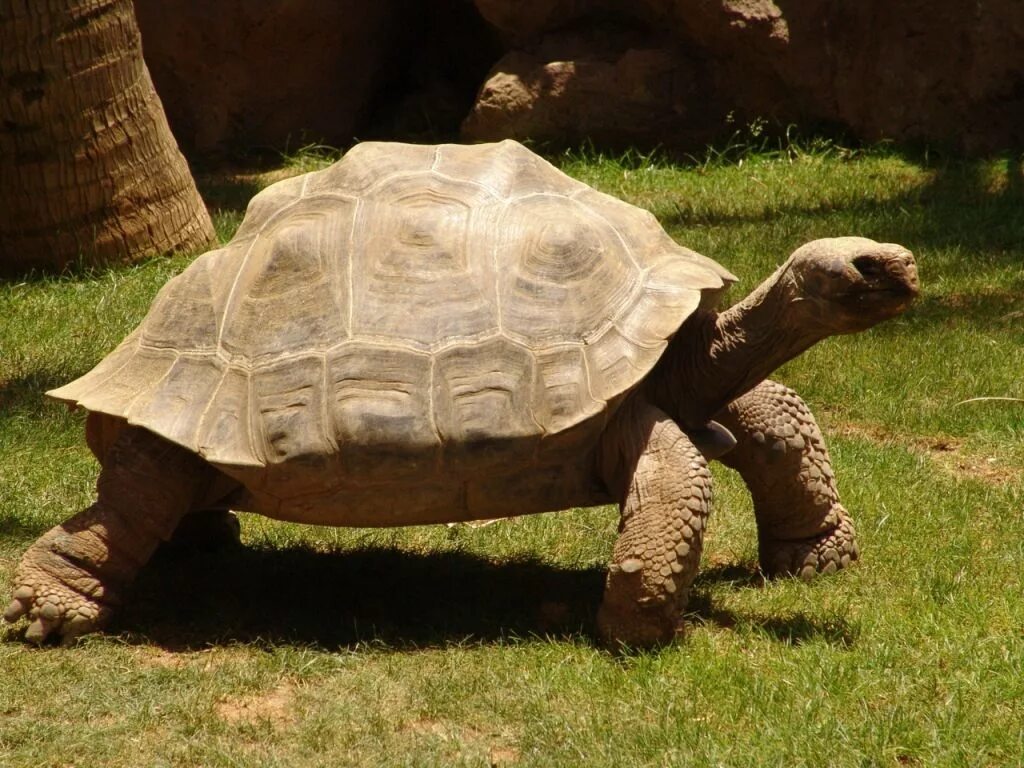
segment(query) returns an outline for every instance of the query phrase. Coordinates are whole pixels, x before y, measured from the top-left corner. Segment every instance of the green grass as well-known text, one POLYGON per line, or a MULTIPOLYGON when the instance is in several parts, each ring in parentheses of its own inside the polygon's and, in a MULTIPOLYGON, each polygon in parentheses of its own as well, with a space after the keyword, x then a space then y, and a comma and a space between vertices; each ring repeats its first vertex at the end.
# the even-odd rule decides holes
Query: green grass
MULTIPOLYGON (((379 531, 304 528, 246 516, 241 550, 218 554, 161 554, 146 570, 114 627, 71 648, 28 648, 17 630, 0 631, 0 765, 407 766, 1024 766, 1024 404, 1004 401, 960 402, 981 395, 1024 398, 1024 173, 1020 159, 964 161, 909 157, 887 150, 852 152, 821 143, 812 151, 728 152, 677 166, 653 156, 562 155, 556 159, 569 174, 655 212, 676 239, 723 262, 749 289, 799 244, 814 237, 854 233, 905 244, 918 256, 925 294, 907 316, 860 336, 828 340, 776 374, 800 391, 815 410, 830 443, 841 492, 858 525, 864 559, 849 571, 810 583, 759 578, 750 502, 735 474, 716 467, 716 507, 683 641, 656 652, 617 658, 594 645, 593 618, 616 525, 615 509, 582 510, 502 521, 483 528, 441 526, 379 531)), ((157 288, 191 261, 183 256, 124 269, 0 285, 0 593, 6 593, 18 556, 36 536, 91 501, 97 468, 81 440, 81 416, 43 400, 41 392, 86 371, 141 318, 157 288)), ((306 152, 269 173, 212 174, 199 179, 222 238, 230 237, 251 194, 279 175, 322 166, 326 155, 306 152)))

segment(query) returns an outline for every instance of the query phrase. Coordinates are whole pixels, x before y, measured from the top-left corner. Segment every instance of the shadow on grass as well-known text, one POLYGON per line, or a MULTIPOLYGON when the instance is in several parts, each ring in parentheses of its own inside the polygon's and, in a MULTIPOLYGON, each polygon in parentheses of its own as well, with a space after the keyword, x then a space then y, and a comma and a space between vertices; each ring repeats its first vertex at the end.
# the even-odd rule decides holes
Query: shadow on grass
MULTIPOLYGON (((131 642, 154 643, 177 653, 233 642, 310 645, 334 651, 366 644, 402 650, 479 643, 499 643, 510 638, 538 636, 597 644, 594 620, 604 586, 604 568, 565 568, 528 558, 498 563, 466 552, 423 554, 376 548, 324 554, 304 548, 256 549, 239 547, 216 553, 161 551, 142 573, 111 631, 127 633, 131 642)), ((848 646, 855 635, 839 622, 820 623, 816 618, 801 614, 769 618, 741 615, 711 605, 700 585, 723 580, 740 588, 757 585, 760 576, 745 567, 726 567, 703 573, 691 601, 687 619, 727 628, 750 627, 780 641, 795 644, 813 640, 848 646)))
POLYGON ((197 173, 195 178, 198 189, 203 200, 211 211, 228 211, 243 214, 251 198, 264 187, 259 178, 259 174, 275 168, 264 163, 233 170, 221 169, 197 173))
POLYGON ((713 624, 724 629, 734 630, 767 637, 774 641, 794 646, 817 642, 840 648, 852 648, 859 636, 859 630, 840 616, 825 619, 802 612, 796 612, 778 616, 753 613, 738 614, 712 606, 706 595, 698 593, 693 598, 688 612, 693 620, 713 624))
POLYGON ((745 622, 753 632, 767 636, 776 641, 796 646, 811 642, 823 642, 829 645, 844 648, 852 647, 859 636, 859 630, 841 617, 822 620, 802 612, 798 612, 784 616, 775 617, 769 616, 755 616, 747 617, 745 622))
POLYGON ((62 408, 57 402, 45 396, 46 391, 62 386, 81 374, 63 372, 58 370, 38 370, 27 375, 0 381, 0 414, 7 416, 13 415, 15 412, 43 417, 49 412, 55 413, 62 408))
POLYGON ((16 545, 19 551, 26 548, 33 541, 45 532, 49 526, 43 523, 36 525, 29 525, 22 520, 6 517, 0 517, 0 541, 5 545, 16 545))
POLYGON ((867 236, 898 232, 901 240, 911 248, 928 249, 958 247, 970 252, 984 251, 990 256, 1004 256, 1008 262, 1017 258, 1013 250, 1019 248, 1024 232, 1024 156, 975 159, 950 159, 936 166, 913 154, 903 154, 904 159, 931 172, 931 180, 921 187, 880 200, 871 199, 853 203, 831 204, 820 202, 781 206, 768 211, 753 213, 698 213, 681 210, 674 216, 666 217, 662 224, 682 226, 757 223, 784 217, 824 218, 842 212, 855 214, 882 232, 866 231, 867 236), (997 165, 1003 183, 992 186, 992 165, 997 165))
POLYGON ((223 642, 258 642, 311 644, 332 650, 368 643, 404 648, 434 647, 465 642, 492 642, 515 636, 544 635, 562 638, 593 634, 592 621, 605 579, 603 569, 563 569, 530 558, 498 563, 470 554, 450 551, 422 554, 375 548, 326 553, 299 547, 271 549, 237 547, 214 553, 162 550, 140 577, 113 631, 126 631, 173 650, 185 650, 223 642))
POLYGON ((782 615, 765 615, 748 612, 741 614, 712 605, 707 593, 701 590, 703 584, 724 584, 735 589, 761 589, 765 583, 765 576, 756 564, 722 564, 702 570, 695 581, 695 590, 688 608, 688 615, 694 620, 707 622, 724 629, 743 631, 765 636, 777 641, 791 645, 800 645, 810 642, 821 642, 841 648, 852 647, 860 632, 842 617, 832 617, 825 619, 802 612, 793 612, 782 615))
MULTIPOLYGON (((1019 277, 1000 285, 999 289, 983 293, 965 293, 942 296, 926 294, 918 300, 907 319, 912 325, 954 325, 965 322, 978 329, 1004 330, 1020 328, 1024 298, 1024 273, 1019 277)), ((890 327, 882 326, 875 334, 890 327)), ((1024 230, 1020 237, 1024 243, 1024 230)))

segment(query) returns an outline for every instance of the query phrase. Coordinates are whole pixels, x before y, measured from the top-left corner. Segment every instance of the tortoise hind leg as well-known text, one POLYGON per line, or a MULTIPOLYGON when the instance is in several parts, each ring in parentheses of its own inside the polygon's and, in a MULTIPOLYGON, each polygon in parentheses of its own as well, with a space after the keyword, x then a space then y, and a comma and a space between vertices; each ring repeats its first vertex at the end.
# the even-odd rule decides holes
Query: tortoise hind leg
POLYGON ((790 389, 774 381, 765 381, 718 413, 714 418, 732 431, 738 442, 734 450, 719 459, 740 473, 751 492, 758 529, 760 564, 765 573, 771 575, 793 574, 808 578, 819 572, 830 572, 843 568, 859 556, 854 528, 848 512, 841 504, 829 455, 824 440, 813 416, 802 399, 790 389))
POLYGON ((97 485, 98 499, 92 506, 47 532, 27 550, 16 570, 13 599, 4 616, 11 623, 26 615, 30 622, 25 639, 38 644, 53 634, 67 640, 101 627, 121 600, 122 592, 161 542, 169 538, 182 518, 217 480, 218 473, 195 455, 143 429, 125 427, 106 453, 97 485))
MULTIPOLYGON (((228 549, 240 543, 240 524, 237 516, 227 508, 218 507, 187 512, 166 544, 174 550, 190 550, 213 551, 228 549)), ((105 466, 107 462, 107 457, 122 432, 130 428, 123 419, 96 412, 89 412, 86 419, 85 432, 87 445, 100 463, 105 466)), ((211 489, 210 498, 218 500, 227 497, 237 484, 221 475, 221 482, 211 489)))
POLYGON ((621 521, 598 617, 598 631, 606 642, 638 647, 651 646, 669 641, 675 636, 700 559, 704 526, 711 507, 711 477, 704 457, 673 420, 652 405, 637 401, 623 406, 605 435, 602 447, 602 473, 607 487, 621 499, 621 521))

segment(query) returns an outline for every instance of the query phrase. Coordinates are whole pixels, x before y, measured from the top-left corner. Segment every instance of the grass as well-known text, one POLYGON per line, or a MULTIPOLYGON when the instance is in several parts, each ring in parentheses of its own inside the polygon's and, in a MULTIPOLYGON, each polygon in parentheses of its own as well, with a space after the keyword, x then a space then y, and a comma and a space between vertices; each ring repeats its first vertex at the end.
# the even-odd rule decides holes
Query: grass
MULTIPOLYGON (((716 509, 683 640, 657 652, 615 658, 593 644, 593 618, 616 525, 616 510, 605 508, 506 520, 486 527, 430 527, 378 531, 302 528, 250 516, 243 521, 244 548, 225 553, 161 554, 146 570, 114 627, 71 648, 28 649, 17 630, 0 631, 0 765, 686 766, 1024 766, 1024 405, 1008 401, 959 402, 978 396, 1024 397, 1024 171, 1018 158, 963 161, 908 156, 882 149, 854 152, 821 143, 812 151, 727 152, 678 165, 652 156, 561 155, 556 159, 568 173, 655 212, 676 239, 723 262, 750 288, 802 241, 847 232, 904 243, 918 256, 925 294, 911 313, 871 332, 821 344, 776 374, 810 401, 828 438, 845 503, 857 521, 864 559, 849 571, 811 583, 759 578, 750 503, 736 475, 716 467, 716 509)), ((81 439, 81 417, 44 401, 41 392, 84 372, 140 320, 157 288, 191 261, 183 255, 127 269, 0 284, 0 593, 6 593, 18 556, 37 535, 90 502, 97 469, 81 439)), ((306 153, 264 173, 217 174, 199 179, 223 239, 236 228, 248 197, 271 179, 321 166, 327 156, 306 153)))

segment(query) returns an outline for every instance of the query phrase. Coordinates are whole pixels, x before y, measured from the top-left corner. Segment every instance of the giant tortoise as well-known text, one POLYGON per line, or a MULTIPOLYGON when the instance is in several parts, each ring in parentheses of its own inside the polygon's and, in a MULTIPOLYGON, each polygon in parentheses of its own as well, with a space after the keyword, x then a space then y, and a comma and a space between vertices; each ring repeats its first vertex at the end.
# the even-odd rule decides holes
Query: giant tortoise
POLYGON ((815 421, 796 393, 766 379, 772 370, 826 336, 863 330, 904 310, 918 292, 915 262, 906 248, 856 237, 816 240, 799 247, 765 283, 724 312, 715 305, 734 277, 715 262, 672 241, 651 214, 575 181, 515 141, 476 146, 363 143, 325 169, 276 183, 253 197, 237 235, 225 246, 205 254, 161 290, 142 324, 88 374, 48 394, 87 409, 86 440, 102 465, 95 504, 47 532, 28 549, 17 570, 7 621, 28 617, 27 640, 70 639, 103 625, 135 574, 187 516, 231 508, 296 522, 336 526, 396 526, 482 519, 617 502, 622 515, 596 625, 605 641, 645 647, 674 637, 698 565, 712 492, 707 460, 719 457, 742 474, 754 497, 763 570, 806 575, 838 569, 857 557, 853 527, 838 498, 829 459, 815 421))

